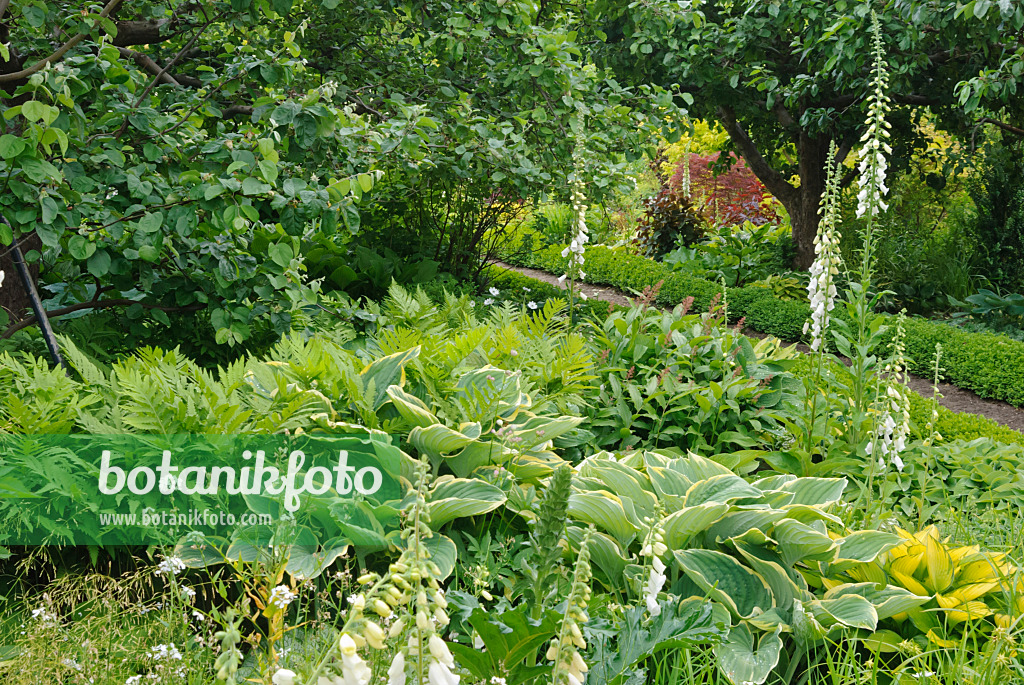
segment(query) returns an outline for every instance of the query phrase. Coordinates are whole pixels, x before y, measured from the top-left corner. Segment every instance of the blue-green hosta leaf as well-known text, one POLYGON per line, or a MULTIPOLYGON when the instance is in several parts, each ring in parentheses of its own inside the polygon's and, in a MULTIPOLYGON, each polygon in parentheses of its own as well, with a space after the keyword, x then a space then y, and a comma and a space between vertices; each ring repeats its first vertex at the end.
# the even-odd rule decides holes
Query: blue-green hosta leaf
POLYGON ((791 567, 799 562, 820 561, 828 561, 834 557, 835 543, 828 535, 810 526, 791 519, 786 519, 776 524, 771 536, 778 542, 778 547, 785 564, 791 567))
POLYGON ((671 549, 678 549, 695 536, 704 532, 729 511, 730 507, 727 503, 711 502, 692 507, 685 507, 662 519, 662 526, 666 545, 671 549))
POLYGON ((761 685, 766 681, 772 670, 778 664, 782 643, 778 632, 762 634, 756 647, 752 633, 746 625, 742 623, 732 628, 726 641, 714 647, 713 651, 717 658, 719 666, 734 685, 761 685))
POLYGON ((406 392, 399 385, 393 385, 387 388, 387 393, 393 405, 404 420, 413 426, 425 428, 440 423, 439 419, 433 414, 422 400, 406 392))
POLYGON ((448 478, 437 481, 430 493, 428 506, 431 525, 435 529, 454 519, 486 513, 499 507, 507 500, 504 492, 496 486, 481 480, 448 478))
POLYGON ((815 617, 822 626, 829 628, 837 624, 844 626, 873 630, 877 627, 878 617, 877 613, 871 602, 865 597, 855 594, 846 594, 830 599, 815 600, 805 604, 805 608, 815 617))
POLYGON ((699 505, 708 502, 730 502, 737 499, 761 497, 762 492, 748 483, 742 478, 730 473, 713 476, 694 483, 687 492, 685 502, 687 507, 699 505))
POLYGON ((848 484, 845 478, 828 478, 802 477, 792 481, 777 489, 781 491, 792 493, 794 497, 789 504, 801 504, 813 506, 818 506, 837 502, 848 484))
POLYGON ((387 390, 394 385, 403 386, 405 382, 405 366, 420 354, 420 345, 407 350, 374 360, 361 371, 359 375, 362 380, 364 391, 368 391, 372 383, 373 388, 372 401, 372 407, 376 411, 389 399, 387 390))
POLYGON ((528 409, 532 403, 530 396, 521 391, 521 373, 508 371, 491 366, 486 366, 466 372, 460 377, 450 399, 458 405, 465 419, 482 422, 496 418, 511 422, 521 410, 528 409))
POLYGON ((634 539, 638 530, 627 513, 627 506, 624 501, 612 493, 606 491, 575 492, 569 497, 568 512, 571 517, 577 520, 593 524, 599 528, 611 534, 621 545, 626 546, 634 539))
POLYGON ((844 584, 829 590, 824 594, 824 599, 828 600, 850 595, 859 595, 868 600, 874 607, 879 621, 883 620, 921 606, 932 599, 928 596, 918 596, 903 588, 889 585, 879 586, 873 582, 844 584))
POLYGON ((748 618, 756 612, 763 612, 774 606, 771 592, 763 578, 744 566, 732 556, 712 550, 694 549, 674 551, 676 559, 688 577, 711 598, 726 606, 732 614, 738 618, 748 618))

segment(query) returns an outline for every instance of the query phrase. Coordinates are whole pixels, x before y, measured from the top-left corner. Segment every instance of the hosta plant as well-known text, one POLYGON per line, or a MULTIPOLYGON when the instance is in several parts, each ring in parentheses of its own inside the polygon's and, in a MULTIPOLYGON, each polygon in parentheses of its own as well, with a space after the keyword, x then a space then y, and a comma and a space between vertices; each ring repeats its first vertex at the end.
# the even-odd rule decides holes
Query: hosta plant
POLYGON ((797 398, 798 383, 788 372, 790 354, 768 339, 754 342, 739 333, 724 327, 716 314, 688 314, 686 304, 669 313, 643 306, 615 312, 603 322, 594 324, 591 344, 602 363, 599 391, 588 413, 588 428, 596 434, 596 444, 605 449, 678 447, 708 456, 774 445, 784 439, 780 425, 788 417, 797 398))
POLYGON ((821 580, 828 588, 842 587, 847 582, 886 584, 904 589, 916 595, 927 598, 927 602, 889 617, 898 634, 885 630, 873 639, 888 644, 910 638, 922 646, 957 647, 965 630, 973 629, 976 634, 991 635, 994 630, 1008 631, 1017 629, 1018 618, 1024 610, 1024 586, 1016 566, 1009 561, 1006 554, 983 551, 976 545, 954 547, 944 540, 934 525, 915 533, 896 529, 903 542, 869 562, 845 567, 841 572, 829 574, 821 580))
MULTIPOLYGON (((667 563, 670 596, 708 597, 727 611, 733 627, 729 639, 716 649, 720 665, 737 682, 763 683, 778 663, 784 639, 793 643, 799 655, 843 634, 855 631, 874 632, 879 621, 923 605, 929 599, 900 586, 849 581, 824 589, 821 579, 827 572, 873 562, 882 553, 900 543, 898 535, 876 531, 848 531, 829 509, 839 501, 846 486, 845 479, 774 476, 748 482, 717 462, 692 454, 685 456, 646 451, 617 459, 608 452, 592 456, 579 466, 568 510, 571 520, 598 528, 590 540, 596 578, 608 587, 635 596, 641 594, 646 574, 638 556, 646 536, 639 522, 655 519, 665 548, 662 561, 667 563)), ((583 529, 573 525, 567 535, 574 544, 581 539, 583 529)), ((800 663, 798 657, 785 666, 791 678, 800 663)))

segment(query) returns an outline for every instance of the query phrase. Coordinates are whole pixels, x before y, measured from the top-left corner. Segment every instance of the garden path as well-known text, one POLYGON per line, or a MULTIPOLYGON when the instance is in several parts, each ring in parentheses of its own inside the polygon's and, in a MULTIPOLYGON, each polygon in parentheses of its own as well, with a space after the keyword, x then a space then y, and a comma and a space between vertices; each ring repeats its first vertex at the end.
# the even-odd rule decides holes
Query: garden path
MULTIPOLYGON (((1019 408, 1002 401, 983 398, 971 391, 943 382, 938 385, 941 395, 940 404, 953 411, 980 415, 1019 431, 1024 431, 1024 408, 1019 408)), ((630 296, 615 288, 587 284, 583 284, 582 291, 590 298, 596 298, 620 306, 629 306, 630 296)), ((547 272, 535 269, 513 266, 500 261, 494 261, 498 266, 553 285, 565 289, 565 285, 559 283, 557 277, 547 272)), ((908 378, 910 389, 927 398, 932 398, 932 380, 912 375, 908 378)), ((747 328, 744 333, 750 337, 763 338, 768 336, 747 328)), ((809 352, 810 348, 801 344, 796 344, 797 349, 803 352, 809 352)))

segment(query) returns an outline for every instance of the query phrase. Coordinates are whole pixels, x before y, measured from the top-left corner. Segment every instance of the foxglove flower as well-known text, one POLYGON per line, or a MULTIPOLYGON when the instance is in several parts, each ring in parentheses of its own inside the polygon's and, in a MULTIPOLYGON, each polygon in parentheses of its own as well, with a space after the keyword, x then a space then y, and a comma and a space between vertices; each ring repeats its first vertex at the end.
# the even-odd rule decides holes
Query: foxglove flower
POLYGON ((868 127, 861 139, 863 144, 859 154, 858 198, 857 218, 867 215, 871 219, 888 208, 882 198, 889 191, 885 184, 887 166, 886 155, 893 153, 887 142, 890 126, 884 117, 891 110, 890 101, 886 93, 888 78, 880 29, 876 15, 872 13, 874 40, 874 73, 871 83, 872 90, 867 121, 868 127))
POLYGON ((339 650, 341 657, 341 674, 344 685, 368 685, 372 676, 371 670, 358 654, 355 642, 351 636, 346 633, 339 638, 339 650))

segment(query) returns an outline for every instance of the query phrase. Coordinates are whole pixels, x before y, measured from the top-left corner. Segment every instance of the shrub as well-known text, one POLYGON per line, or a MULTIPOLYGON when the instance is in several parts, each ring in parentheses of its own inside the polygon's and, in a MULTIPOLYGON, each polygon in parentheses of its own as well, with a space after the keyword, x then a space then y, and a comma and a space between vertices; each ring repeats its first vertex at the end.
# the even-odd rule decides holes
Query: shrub
POLYGON ((691 201, 713 225, 730 225, 741 224, 747 221, 759 225, 777 221, 778 217, 765 188, 742 159, 730 154, 723 159, 720 153, 706 155, 691 154, 688 159, 681 160, 669 181, 670 186, 681 187, 686 170, 682 165, 688 165, 691 201))
POLYGON ((977 209, 974 230, 982 256, 981 269, 991 282, 1001 288, 1018 291, 1024 283, 1024 260, 1021 256, 1024 249, 1024 161, 1020 158, 1020 147, 1009 147, 1001 150, 992 156, 981 177, 969 191, 977 209))
POLYGON ((645 213, 639 225, 634 242, 640 252, 653 257, 659 258, 679 245, 691 245, 698 242, 704 237, 706 221, 691 199, 678 184, 674 185, 670 183, 661 188, 655 196, 644 201, 645 213))

